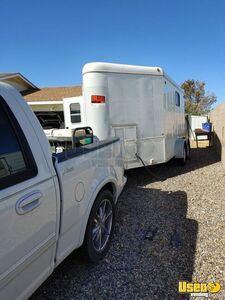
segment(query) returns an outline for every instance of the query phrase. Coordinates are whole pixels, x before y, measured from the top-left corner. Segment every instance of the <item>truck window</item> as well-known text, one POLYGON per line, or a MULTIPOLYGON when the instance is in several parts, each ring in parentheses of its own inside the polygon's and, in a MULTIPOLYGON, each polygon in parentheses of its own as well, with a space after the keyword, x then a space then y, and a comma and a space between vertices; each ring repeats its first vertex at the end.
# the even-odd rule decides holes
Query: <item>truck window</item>
POLYGON ((10 186, 23 181, 32 177, 36 174, 36 166, 33 159, 32 155, 26 140, 19 125, 17 121, 14 117, 8 106, 7 106, 3 99, 0 95, 0 161, 0 189, 10 186))
POLYGON ((180 95, 176 90, 175 95, 175 102, 176 106, 180 106, 180 95))
POLYGON ((70 105, 71 121, 71 123, 80 123, 81 121, 81 117, 80 104, 78 103, 73 103, 71 104, 70 105))

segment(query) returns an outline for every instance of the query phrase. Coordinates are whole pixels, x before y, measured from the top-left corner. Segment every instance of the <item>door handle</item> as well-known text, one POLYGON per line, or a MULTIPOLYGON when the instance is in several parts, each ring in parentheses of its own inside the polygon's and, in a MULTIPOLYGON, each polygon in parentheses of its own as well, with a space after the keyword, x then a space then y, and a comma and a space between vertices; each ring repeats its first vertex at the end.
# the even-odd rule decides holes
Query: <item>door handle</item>
POLYGON ((30 193, 29 193, 22 197, 16 202, 16 207, 15 205, 16 212, 20 215, 26 214, 27 213, 38 207, 41 203, 42 193, 39 191, 34 191, 30 193))

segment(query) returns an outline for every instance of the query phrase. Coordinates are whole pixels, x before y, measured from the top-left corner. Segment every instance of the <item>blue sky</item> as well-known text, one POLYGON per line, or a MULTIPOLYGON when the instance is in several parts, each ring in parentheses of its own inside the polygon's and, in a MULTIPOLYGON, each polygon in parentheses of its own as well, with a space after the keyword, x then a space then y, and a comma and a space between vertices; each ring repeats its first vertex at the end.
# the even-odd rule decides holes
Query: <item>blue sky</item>
POLYGON ((178 84, 187 79, 197 79, 206 81, 206 90, 213 92, 218 96, 218 102, 225 101, 225 1, 221 0, 154 0, 113 0, 109 1, 95 0, 90 1, 60 0, 40 0, 36 1, 28 0, 1 0, 0 7, 1 30, 0 35, 0 72, 20 72, 39 87, 77 85, 81 84, 81 72, 83 64, 93 61, 101 61, 152 66, 161 66, 178 84))

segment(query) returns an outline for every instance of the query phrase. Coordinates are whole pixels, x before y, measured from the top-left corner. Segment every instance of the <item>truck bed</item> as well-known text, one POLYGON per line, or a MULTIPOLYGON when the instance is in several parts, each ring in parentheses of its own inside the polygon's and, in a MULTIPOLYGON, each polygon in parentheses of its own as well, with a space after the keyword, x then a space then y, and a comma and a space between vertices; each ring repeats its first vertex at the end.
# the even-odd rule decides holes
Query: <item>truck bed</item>
POLYGON ((53 157, 56 157, 58 161, 58 163, 84 154, 90 153, 90 152, 98 150, 102 148, 110 145, 115 143, 119 141, 119 138, 115 137, 113 137, 106 140, 96 142, 92 144, 81 146, 77 148, 70 149, 60 153, 53 154, 53 157))

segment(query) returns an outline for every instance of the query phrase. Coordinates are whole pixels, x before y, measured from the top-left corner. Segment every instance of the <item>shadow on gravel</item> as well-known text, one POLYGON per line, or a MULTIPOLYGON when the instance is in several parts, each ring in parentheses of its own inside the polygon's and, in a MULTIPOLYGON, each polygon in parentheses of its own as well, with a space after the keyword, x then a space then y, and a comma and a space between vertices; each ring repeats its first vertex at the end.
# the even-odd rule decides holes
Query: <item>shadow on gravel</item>
POLYGON ((125 174, 132 179, 133 183, 143 186, 156 181, 160 181, 160 177, 162 180, 165 179, 175 177, 207 166, 218 162, 222 159, 216 153, 215 149, 211 147, 207 148, 197 148, 191 149, 191 158, 187 162, 185 166, 181 166, 177 165, 175 160, 173 159, 168 162, 167 163, 148 167, 150 171, 150 173, 143 167, 135 169, 129 170, 125 174))
POLYGON ((111 248, 107 256, 103 261, 96 265, 85 264, 74 251, 56 270, 53 274, 31 298, 32 300, 39 299, 135 299, 150 299, 165 300, 188 299, 188 295, 182 295, 178 293, 178 280, 192 281, 192 277, 198 227, 197 221, 186 218, 187 208, 187 197, 184 191, 167 192, 156 189, 147 189, 135 186, 129 182, 121 196, 118 205, 117 222, 111 248))
POLYGON ((119 209, 118 211, 120 224, 117 228, 116 235, 121 237, 121 225, 125 226, 129 225, 129 232, 130 236, 124 235, 124 244, 129 238, 129 244, 123 246, 125 249, 123 257, 127 256, 128 266, 128 274, 131 272, 127 280, 127 286, 136 297, 135 299, 155 299, 162 300, 189 299, 188 295, 178 293, 178 284, 179 280, 192 281, 198 226, 197 221, 186 218, 187 210, 187 197, 186 193, 182 191, 172 192, 167 192, 156 189, 148 189, 137 187, 132 188, 130 184, 122 196, 125 200, 119 203, 119 209))

